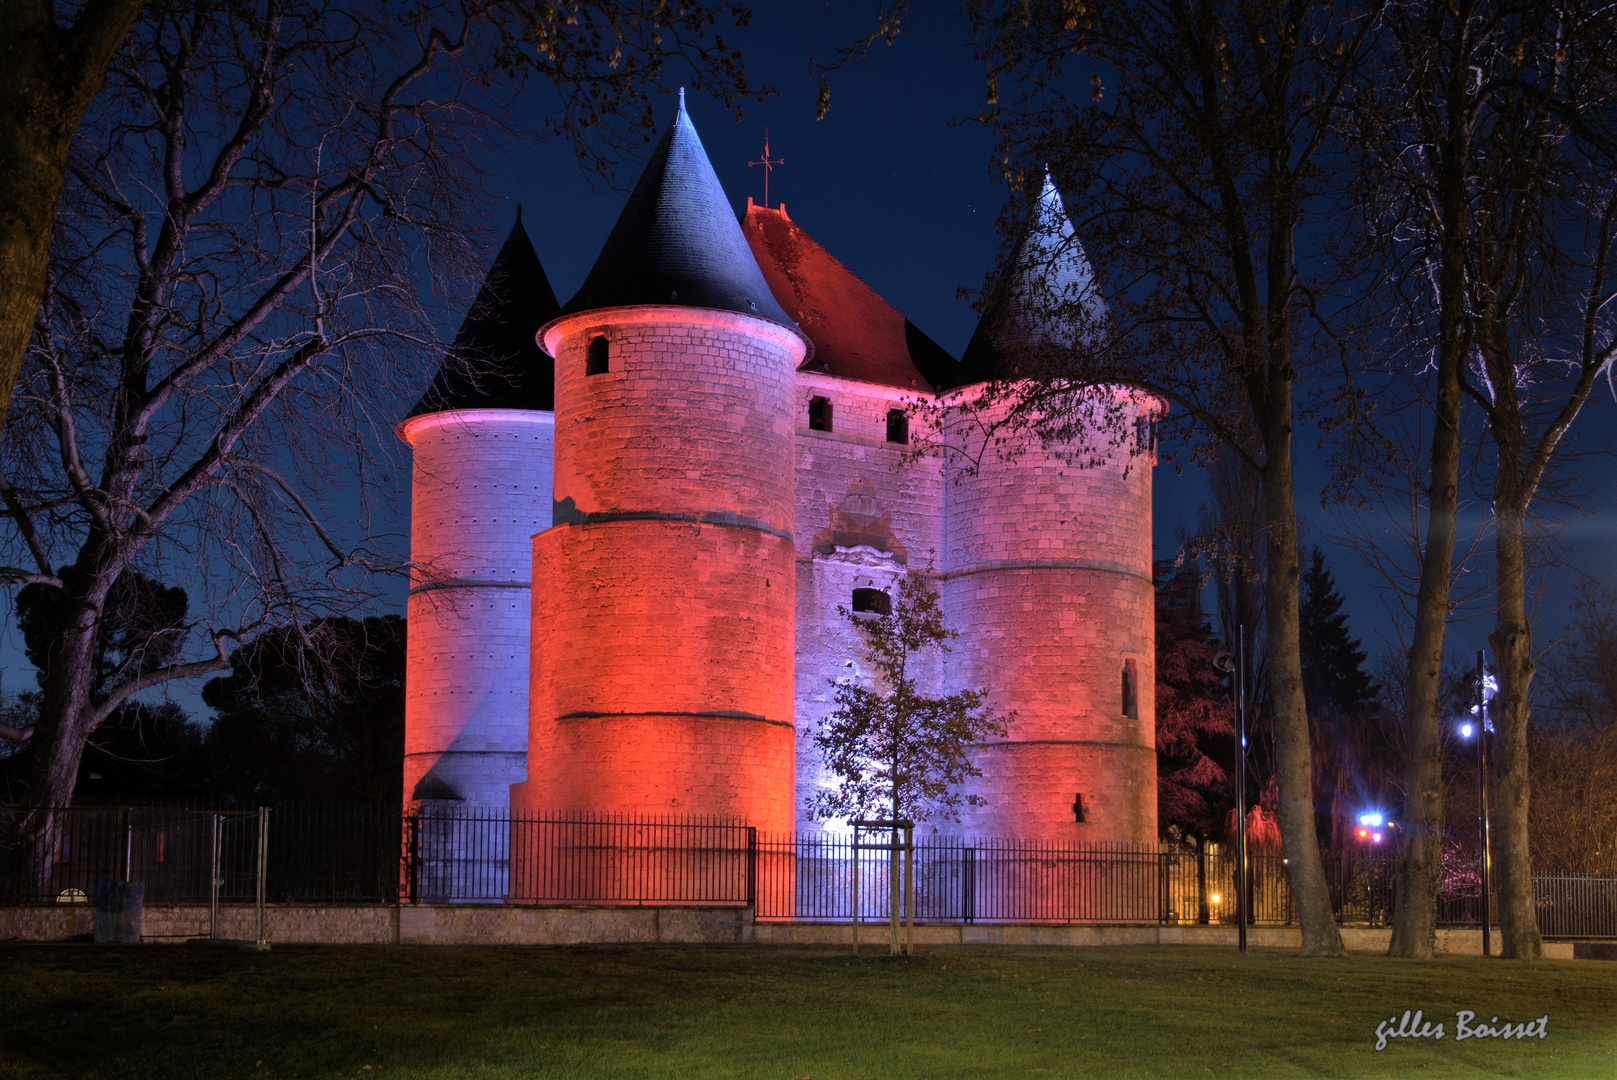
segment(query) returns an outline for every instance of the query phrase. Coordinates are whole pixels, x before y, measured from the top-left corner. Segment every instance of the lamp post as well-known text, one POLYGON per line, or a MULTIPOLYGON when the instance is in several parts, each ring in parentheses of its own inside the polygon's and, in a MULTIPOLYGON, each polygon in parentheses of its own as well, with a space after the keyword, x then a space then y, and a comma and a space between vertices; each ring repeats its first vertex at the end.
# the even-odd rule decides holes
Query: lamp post
POLYGON ((1488 812, 1486 736, 1490 726, 1487 714, 1486 675, 1484 652, 1478 649, 1477 657, 1476 680, 1477 685, 1475 710, 1477 714, 1475 729, 1477 752, 1479 812, 1479 857, 1481 888, 1481 909, 1482 949, 1484 956, 1491 956, 1490 923, 1491 892, 1490 885, 1490 828, 1488 812))
POLYGON ((1238 928, 1238 952, 1247 953, 1247 929, 1249 893, 1247 842, 1245 823, 1245 790, 1246 738, 1244 718, 1244 625, 1238 628, 1237 653, 1233 658, 1228 652, 1218 654, 1213 663, 1216 669, 1233 675, 1237 718, 1237 745, 1235 759, 1235 786, 1237 817, 1236 903, 1238 928))

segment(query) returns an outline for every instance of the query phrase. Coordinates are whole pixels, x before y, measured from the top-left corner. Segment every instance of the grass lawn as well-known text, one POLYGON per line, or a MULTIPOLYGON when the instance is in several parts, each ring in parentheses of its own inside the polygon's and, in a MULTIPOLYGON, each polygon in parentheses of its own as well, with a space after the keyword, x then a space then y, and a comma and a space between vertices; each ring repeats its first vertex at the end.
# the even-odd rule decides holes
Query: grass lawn
POLYGON ((260 955, 207 946, 96 947, 0 945, 0 1076, 10 1080, 68 1077, 259 1080, 332 1077, 485 1078, 705 1077, 792 1078, 1087 1077, 1509 1076, 1617 1078, 1617 963, 1559 961, 1524 966, 1472 957, 1413 963, 1374 957, 1309 962, 1275 950, 1239 957, 1229 950, 1175 947, 1034 949, 931 948, 908 960, 820 948, 698 947, 451 948, 447 947, 281 947, 260 955), (1461 1007, 1503 1022, 1550 1016, 1545 1040, 1453 1039, 1454 1012, 1461 1007), (1408 1007, 1445 1024, 1444 1040, 1396 1040, 1374 1051, 1377 1023, 1408 1007))

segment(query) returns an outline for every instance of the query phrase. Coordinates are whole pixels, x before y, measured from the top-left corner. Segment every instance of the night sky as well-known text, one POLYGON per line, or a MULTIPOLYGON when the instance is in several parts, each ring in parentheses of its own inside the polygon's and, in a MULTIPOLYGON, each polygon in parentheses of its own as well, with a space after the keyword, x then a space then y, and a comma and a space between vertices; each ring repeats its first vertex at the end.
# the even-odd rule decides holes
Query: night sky
MULTIPOLYGON (((692 91, 687 105, 719 177, 739 213, 749 196, 763 201, 763 170, 746 164, 760 157, 767 130, 773 156, 786 160, 771 176, 771 202, 784 202, 791 218, 949 352, 961 354, 977 321, 968 294, 979 291, 1002 245, 993 224, 1008 194, 989 169, 992 135, 973 121, 982 103, 982 72, 972 59, 965 20, 948 5, 923 3, 891 47, 877 44, 866 63, 835 72, 831 112, 822 122, 814 118, 816 80, 809 57, 830 58, 836 47, 869 31, 876 4, 761 4, 751 27, 727 36, 743 49, 751 77, 780 91, 766 103, 749 105, 739 124, 708 96, 692 91)), ((488 230, 490 259, 521 203, 526 225, 557 294, 564 303, 580 285, 618 214, 644 160, 624 160, 611 183, 583 171, 564 144, 533 141, 490 164, 492 199, 478 224, 488 230)), ((1305 428, 1298 433, 1299 501, 1307 542, 1321 544, 1344 591, 1354 632, 1374 657, 1392 630, 1378 580, 1327 539, 1337 528, 1319 506, 1319 488, 1326 475, 1316 433, 1305 428)), ((1617 470, 1608 457, 1587 467, 1588 514, 1573 529, 1571 563, 1587 571, 1605 574, 1617 534, 1617 470)), ((1158 558, 1172 555, 1183 532, 1193 531, 1205 492, 1198 468, 1165 466, 1156 471, 1155 533, 1158 558)), ((1541 609, 1540 645, 1564 622, 1576 575, 1558 570, 1541 609)), ((1606 392, 1579 422, 1586 447, 1608 438, 1617 413, 1606 392)), ((33 683, 13 626, 0 646, 13 691, 33 683)), ((1489 620, 1483 617, 1453 627, 1449 652, 1459 654, 1481 646, 1489 620)), ((677 99, 672 91, 659 102, 659 130, 672 114, 677 99)), ((192 688, 174 687, 170 694, 203 713, 192 688)), ((451 335, 463 312, 445 309, 443 327, 451 335)), ((542 108, 537 97, 516 107, 542 108)), ((398 521, 407 519, 407 494, 398 521)))

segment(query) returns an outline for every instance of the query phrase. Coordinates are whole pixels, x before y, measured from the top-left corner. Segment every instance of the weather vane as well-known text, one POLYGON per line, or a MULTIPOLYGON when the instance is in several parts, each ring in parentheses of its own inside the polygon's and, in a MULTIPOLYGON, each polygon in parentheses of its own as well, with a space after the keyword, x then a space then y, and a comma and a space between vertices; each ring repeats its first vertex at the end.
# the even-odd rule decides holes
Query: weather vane
POLYGON ((784 159, 771 159, 770 154, 768 131, 766 127, 766 135, 763 155, 760 160, 748 162, 749 167, 761 165, 765 168, 764 178, 764 199, 763 204, 766 209, 769 205, 769 177, 773 167, 784 164, 784 159))

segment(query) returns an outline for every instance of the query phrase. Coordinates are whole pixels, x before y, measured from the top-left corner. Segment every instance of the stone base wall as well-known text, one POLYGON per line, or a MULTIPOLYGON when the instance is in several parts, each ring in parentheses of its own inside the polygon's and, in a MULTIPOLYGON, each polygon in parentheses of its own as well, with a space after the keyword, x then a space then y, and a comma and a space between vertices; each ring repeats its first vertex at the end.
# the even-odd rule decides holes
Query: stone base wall
MULTIPOLYGON (((851 923, 755 923, 748 908, 586 908, 471 905, 357 906, 274 905, 266 908, 266 939, 274 944, 539 945, 678 943, 689 944, 745 943, 852 947, 853 929, 851 923)), ((1235 948, 1238 933, 1235 926, 1117 926, 916 924, 913 931, 917 946, 994 945, 1060 947, 1140 945, 1194 945, 1235 948)), ((86 904, 0 908, 0 941, 63 942, 93 933, 94 909, 86 904)), ((148 943, 174 943, 208 938, 208 909, 204 906, 147 906, 142 940, 148 943)), ((1385 954, 1391 935, 1387 928, 1344 927, 1341 934, 1350 953, 1369 955, 1385 954)), ((221 938, 249 942, 257 935, 253 907, 221 907, 221 938)), ((1476 929, 1437 930, 1437 955, 1481 955, 1481 931, 1476 929)), ((1297 949, 1301 941, 1296 927, 1253 927, 1247 932, 1250 947, 1297 949)), ((1543 949, 1550 959, 1596 958, 1603 951, 1567 942, 1548 942, 1543 949)), ((860 945, 886 946, 887 922, 860 923, 860 945)))

